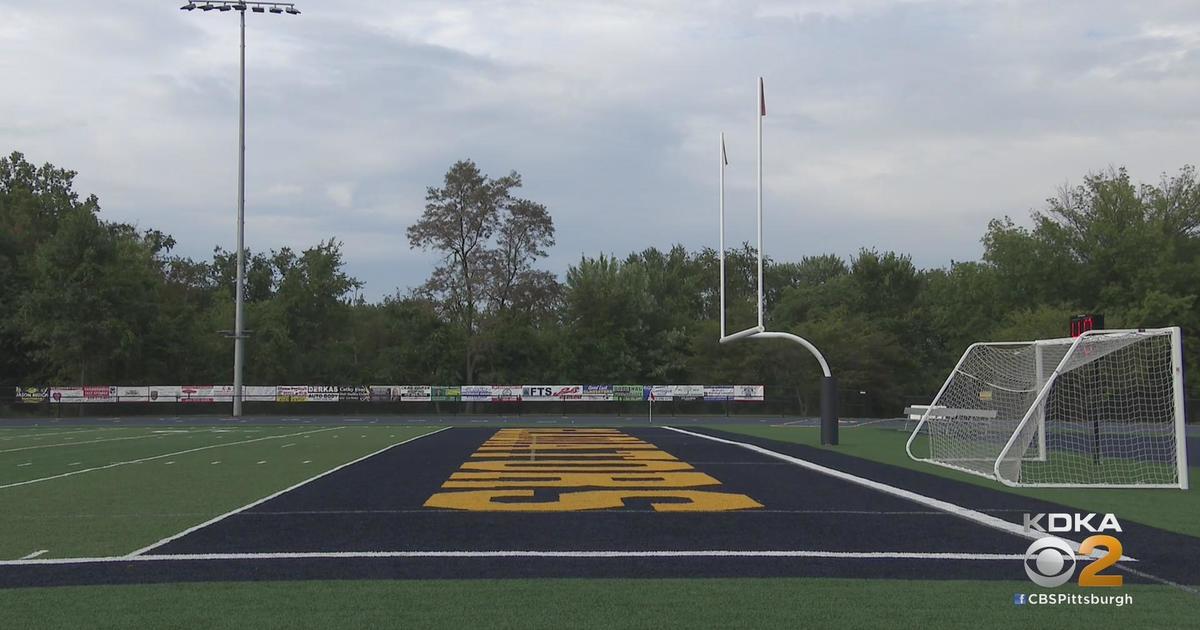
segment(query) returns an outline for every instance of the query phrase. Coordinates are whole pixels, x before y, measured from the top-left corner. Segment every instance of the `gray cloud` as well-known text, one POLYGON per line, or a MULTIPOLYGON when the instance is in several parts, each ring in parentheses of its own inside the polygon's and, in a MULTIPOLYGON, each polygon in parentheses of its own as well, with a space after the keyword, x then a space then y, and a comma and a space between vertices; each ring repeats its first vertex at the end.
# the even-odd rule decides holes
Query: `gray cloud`
MULTIPOLYGON (((526 179, 523 194, 549 205, 560 233, 547 265, 560 273, 582 254, 617 253, 680 242, 692 248, 716 244, 716 135, 723 129, 729 138, 728 203, 731 241, 753 239, 754 78, 766 76, 768 107, 764 141, 768 253, 781 260, 827 252, 848 255, 865 245, 911 252, 922 266, 976 258, 986 220, 1006 214, 1022 219, 1059 186, 1096 170, 1123 163, 1145 181, 1192 161, 1200 77, 1200 7, 1181 1, 1147 6, 1113 2, 801 1, 781 2, 516 2, 302 2, 303 16, 248 15, 248 242, 252 248, 303 247, 334 235, 345 242, 349 267, 374 297, 421 283, 435 256, 409 250, 404 231, 422 212, 424 193, 456 159, 471 157, 493 176, 517 169, 526 179)), ((0 137, 31 158, 77 169, 80 189, 99 194, 106 216, 172 232, 186 255, 207 256, 214 244, 232 247, 236 174, 237 16, 179 12, 175 2, 0 2, 0 137)))

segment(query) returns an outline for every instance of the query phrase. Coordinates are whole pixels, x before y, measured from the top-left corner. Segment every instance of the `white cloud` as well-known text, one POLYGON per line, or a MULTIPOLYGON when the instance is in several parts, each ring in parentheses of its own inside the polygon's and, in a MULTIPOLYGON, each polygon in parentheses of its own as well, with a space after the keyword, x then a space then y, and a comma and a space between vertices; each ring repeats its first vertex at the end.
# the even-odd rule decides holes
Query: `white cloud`
MULTIPOLYGON (((1154 3, 915 0, 665 1, 359 1, 304 5, 302 16, 247 15, 247 213, 251 248, 306 247, 334 235, 345 241, 349 271, 367 281, 369 297, 421 283, 435 256, 408 250, 404 229, 422 212, 425 193, 455 160, 470 157, 495 176, 516 169, 526 178, 523 194, 549 204, 560 233, 548 264, 560 273, 582 253, 623 252, 681 242, 693 248, 715 244, 715 146, 720 130, 729 133, 731 213, 753 211, 754 78, 766 76, 769 111, 765 143, 769 252, 780 259, 877 246, 913 252, 921 265, 976 257, 986 220, 1006 213, 1021 219, 1061 185, 1090 171, 1126 163, 1136 177, 1150 181, 1192 159, 1200 91, 1200 7, 1190 2, 1154 3)), ((175 5, 140 1, 31 3, 0 0, 0 136, 33 159, 79 170, 78 188, 99 194, 106 216, 172 232, 187 255, 207 256, 215 244, 232 247, 237 155, 237 28, 234 14, 180 12, 175 5)), ((732 225, 732 239, 753 238, 751 224, 732 225)))

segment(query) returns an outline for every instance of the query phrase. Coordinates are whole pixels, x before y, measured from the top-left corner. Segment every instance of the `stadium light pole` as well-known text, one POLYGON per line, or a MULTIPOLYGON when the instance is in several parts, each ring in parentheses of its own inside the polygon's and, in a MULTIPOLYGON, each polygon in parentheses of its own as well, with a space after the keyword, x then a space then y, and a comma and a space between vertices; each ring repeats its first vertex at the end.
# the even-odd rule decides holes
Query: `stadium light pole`
POLYGON ((219 0, 202 2, 188 2, 179 9, 191 12, 198 8, 205 12, 216 10, 223 12, 234 10, 239 13, 240 29, 239 108, 238 177, 237 211, 235 313, 235 327, 232 334, 234 341, 234 351, 233 418, 242 416, 243 390, 244 349, 247 332, 244 327, 244 294, 245 272, 244 222, 245 175, 245 12, 299 15, 300 11, 291 3, 259 2, 240 0, 219 0))

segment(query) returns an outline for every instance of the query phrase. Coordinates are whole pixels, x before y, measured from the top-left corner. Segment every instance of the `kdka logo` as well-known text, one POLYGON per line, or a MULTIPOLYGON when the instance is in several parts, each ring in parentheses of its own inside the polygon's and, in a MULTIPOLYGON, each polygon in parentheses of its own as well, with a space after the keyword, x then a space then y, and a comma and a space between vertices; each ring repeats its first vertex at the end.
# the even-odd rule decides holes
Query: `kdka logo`
POLYGON ((1082 514, 1074 513, 1045 513, 1029 514, 1024 515, 1024 528, 1026 532, 1060 533, 1069 532, 1076 533, 1085 531, 1094 533, 1108 531, 1123 532, 1115 515, 1111 513, 1100 515, 1093 513, 1082 514), (1102 516, 1098 524, 1093 524, 1093 520, 1098 516, 1102 516))
MULTIPOLYGON (((1100 550, 1104 553, 1080 570, 1079 583, 1080 587, 1119 586, 1123 584, 1123 576, 1100 573, 1114 565, 1122 558, 1123 548, 1119 540, 1113 536, 1104 534, 1094 534, 1084 539, 1077 547, 1072 543, 1053 535, 1044 536, 1036 540, 1027 548, 1024 560, 1025 571, 1029 579, 1037 585, 1048 588, 1058 587, 1071 580, 1075 573, 1077 554, 1085 558, 1100 550)), ((1039 513, 1024 515, 1024 528, 1025 532, 1060 533, 1103 532, 1110 531, 1120 533, 1122 529, 1114 513, 1102 514, 1039 513)), ((1014 595, 1014 605, 1025 604, 1024 595, 1020 595, 1022 601, 1017 601, 1018 595, 1014 595)))

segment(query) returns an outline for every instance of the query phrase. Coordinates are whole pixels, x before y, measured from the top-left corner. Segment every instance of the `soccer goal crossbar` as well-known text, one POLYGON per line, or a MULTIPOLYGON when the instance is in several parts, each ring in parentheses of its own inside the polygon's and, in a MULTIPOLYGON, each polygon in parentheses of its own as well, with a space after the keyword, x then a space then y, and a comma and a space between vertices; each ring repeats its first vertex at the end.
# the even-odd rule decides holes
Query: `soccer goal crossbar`
POLYGON ((1078 337, 1020 342, 975 343, 966 350, 909 437, 905 448, 912 459, 996 479, 1008 486, 1188 488, 1181 340, 1180 328, 1175 328, 1089 331, 1078 337))

